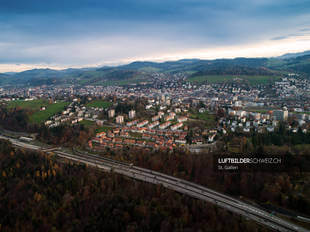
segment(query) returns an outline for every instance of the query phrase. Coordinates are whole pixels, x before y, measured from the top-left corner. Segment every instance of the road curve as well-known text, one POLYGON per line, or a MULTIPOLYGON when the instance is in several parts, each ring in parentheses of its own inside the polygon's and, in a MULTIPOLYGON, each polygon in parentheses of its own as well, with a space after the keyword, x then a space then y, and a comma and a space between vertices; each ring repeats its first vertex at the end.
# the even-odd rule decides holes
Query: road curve
MULTIPOLYGON (((146 182, 154 184, 160 184, 165 187, 183 194, 215 204, 232 212, 253 220, 262 225, 264 225, 276 231, 291 232, 289 231, 300 232, 310 232, 309 230, 270 214, 266 211, 239 200, 200 185, 151 170, 138 167, 122 162, 117 161, 91 154, 78 152, 74 154, 55 149, 53 151, 57 156, 78 162, 84 163, 106 171, 113 171, 116 173, 146 182)), ((19 140, 0 135, 0 138, 8 140, 14 145, 20 147, 33 150, 44 151, 44 148, 34 145, 19 141, 19 140)))

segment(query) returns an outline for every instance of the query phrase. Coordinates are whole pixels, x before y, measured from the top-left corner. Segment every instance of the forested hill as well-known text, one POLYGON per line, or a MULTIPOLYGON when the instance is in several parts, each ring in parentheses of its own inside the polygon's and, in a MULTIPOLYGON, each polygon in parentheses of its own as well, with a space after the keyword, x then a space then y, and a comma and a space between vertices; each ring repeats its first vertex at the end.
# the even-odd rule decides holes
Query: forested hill
POLYGON ((188 77, 192 77, 206 75, 229 75, 270 76, 277 76, 292 72, 297 73, 306 78, 310 76, 310 55, 306 52, 301 54, 296 54, 272 58, 246 58, 224 59, 209 60, 189 59, 174 61, 170 61, 159 63, 155 62, 139 61, 124 65, 112 67, 89 68, 77 69, 54 70, 50 69, 35 69, 17 73, 5 74, 0 74, 0 85, 24 85, 61 84, 73 84, 86 85, 90 84, 101 85, 124 85, 146 81, 153 81, 153 74, 158 73, 165 74, 169 79, 169 75, 177 73, 182 74, 188 77))
POLYGON ((0 231, 17 231, 21 232, 42 231, 136 231, 223 231, 267 231, 267 230, 247 220, 211 205, 168 190, 162 187, 139 182, 115 174, 99 172, 85 166, 69 163, 58 163, 51 157, 41 154, 14 149, 8 142, 0 140, 0 168, 1 172, 0 179, 0 231))

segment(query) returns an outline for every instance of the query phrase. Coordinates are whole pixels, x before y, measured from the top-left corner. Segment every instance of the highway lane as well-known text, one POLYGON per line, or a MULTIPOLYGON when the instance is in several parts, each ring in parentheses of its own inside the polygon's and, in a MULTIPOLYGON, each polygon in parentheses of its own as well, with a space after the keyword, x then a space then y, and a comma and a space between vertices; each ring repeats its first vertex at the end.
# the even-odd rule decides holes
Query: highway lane
MULTIPOLYGON (((65 152, 58 150, 53 150, 54 153, 61 157, 93 166, 101 169, 105 171, 112 171, 136 179, 154 184, 160 184, 167 188, 193 197, 202 200, 210 202, 235 213, 242 215, 255 221, 258 223, 278 231, 298 231, 305 232, 309 231, 301 227, 273 215, 263 210, 246 203, 239 200, 197 184, 174 177, 165 174, 142 168, 121 162, 86 153, 70 154, 72 153, 65 152)), ((45 149, 35 145, 33 145, 0 135, 0 138, 9 140, 16 146, 17 146, 33 150, 43 150, 45 149)))
MULTIPOLYGON (((238 207, 242 207, 259 215, 266 217, 270 217, 274 218, 274 221, 284 224, 288 223, 286 221, 274 216, 267 212, 251 205, 243 202, 239 200, 226 195, 220 193, 213 190, 197 184, 171 176, 161 173, 147 169, 134 166, 132 166, 130 171, 134 172, 136 170, 141 171, 145 174, 146 173, 148 173, 152 175, 159 180, 164 177, 164 181, 173 181, 178 183, 178 186, 183 186, 183 188, 191 189, 192 191, 196 191, 197 189, 201 190, 201 193, 208 194, 212 194, 218 196, 231 202, 236 203, 238 207)), ((96 155, 92 155, 85 153, 81 153, 79 152, 80 155, 88 158, 92 158, 97 160, 98 161, 104 161, 107 163, 123 165, 129 165, 124 163, 106 158, 96 155)))
MULTIPOLYGON (((114 172, 154 184, 161 184, 165 187, 196 198, 214 203, 233 212, 243 215, 265 225, 268 224, 269 227, 274 228, 280 231, 308 231, 300 228, 265 211, 248 204, 241 201, 209 189, 205 187, 167 175, 157 172, 133 166, 123 163, 94 155, 84 154, 80 154, 81 161, 91 159, 98 164, 113 165, 114 172), (280 223, 281 227, 278 227, 280 223)), ((70 153, 69 156, 73 156, 70 153)))

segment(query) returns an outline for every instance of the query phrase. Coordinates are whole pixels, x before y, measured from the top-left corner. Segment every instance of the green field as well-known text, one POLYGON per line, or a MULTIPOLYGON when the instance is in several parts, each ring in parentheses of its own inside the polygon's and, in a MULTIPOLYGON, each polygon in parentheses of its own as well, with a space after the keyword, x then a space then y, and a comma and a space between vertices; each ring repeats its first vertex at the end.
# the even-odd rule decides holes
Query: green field
POLYGON ((30 116, 29 121, 32 123, 41 123, 48 119, 50 117, 57 113, 61 112, 69 103, 65 102, 61 102, 49 104, 47 100, 43 99, 39 99, 37 100, 28 101, 20 100, 12 101, 8 103, 7 107, 9 108, 13 108, 18 107, 22 109, 25 109, 34 111, 34 113, 30 116), (44 106, 45 108, 46 106, 46 110, 40 112, 40 108, 44 106))
POLYGON ((131 132, 130 130, 129 134, 131 137, 136 138, 142 138, 142 134, 137 132, 131 132))
POLYGON ((293 112, 296 114, 305 114, 310 115, 310 112, 293 112))
POLYGON ((247 107, 243 110, 245 110, 249 112, 253 112, 260 113, 264 114, 269 112, 270 111, 279 110, 278 108, 266 107, 247 107))
POLYGON ((270 81, 274 81, 281 78, 280 76, 253 76, 239 75, 241 76, 235 75, 207 75, 205 76, 197 76, 188 78, 189 81, 194 83, 198 84, 205 83, 203 82, 207 81, 212 84, 215 83, 221 83, 229 81, 233 81, 234 78, 238 78, 248 82, 252 85, 261 84, 266 84, 270 82, 270 81))
POLYGON ((194 114, 191 115, 191 118, 205 121, 205 125, 208 127, 214 127, 216 124, 216 119, 214 114, 210 114, 210 113, 206 111, 207 112, 202 113, 198 113, 194 114))
POLYGON ((127 80, 117 80, 113 81, 113 80, 101 82, 96 83, 99 85, 108 86, 125 86, 135 84, 139 84, 141 82, 147 82, 147 80, 145 79, 131 79, 127 80))
POLYGON ((102 126, 97 129, 96 128, 96 133, 105 132, 107 132, 113 129, 113 127, 112 126, 108 126, 104 125, 102 126))
POLYGON ((108 86, 125 86, 134 84, 138 84, 141 82, 145 82, 149 81, 149 80, 142 77, 136 77, 138 78, 119 80, 96 80, 99 78, 88 79, 84 79, 78 80, 78 83, 82 85, 90 84, 91 85, 108 86))
POLYGON ((79 122, 79 124, 84 125, 86 127, 90 127, 96 124, 95 123, 94 121, 87 120, 83 120, 79 122))
POLYGON ((161 70, 158 68, 152 67, 150 66, 146 66, 148 67, 144 67, 139 69, 140 71, 149 72, 158 72, 161 70))
POLYGON ((59 102, 51 104, 46 107, 46 110, 42 111, 38 111, 34 113, 30 116, 30 122, 33 123, 41 123, 48 119, 52 116, 56 114, 61 112, 69 103, 67 102, 59 102))
POLYGON ((104 108, 103 109, 110 107, 112 104, 113 103, 109 102, 101 100, 96 100, 92 101, 86 104, 86 107, 104 108))
POLYGON ((202 113, 198 113, 197 115, 199 119, 207 121, 214 121, 215 119, 215 115, 209 113, 209 112, 206 112, 202 113))
POLYGON ((274 110, 270 108, 245 108, 246 111, 250 112, 259 113, 263 113, 264 114, 268 112, 269 111, 274 110))
POLYGON ((41 107, 46 106, 44 107, 48 106, 48 101, 43 99, 40 99, 36 100, 28 101, 20 100, 10 101, 7 106, 9 108, 16 108, 16 107, 24 109, 28 109, 37 111, 40 110, 41 107))

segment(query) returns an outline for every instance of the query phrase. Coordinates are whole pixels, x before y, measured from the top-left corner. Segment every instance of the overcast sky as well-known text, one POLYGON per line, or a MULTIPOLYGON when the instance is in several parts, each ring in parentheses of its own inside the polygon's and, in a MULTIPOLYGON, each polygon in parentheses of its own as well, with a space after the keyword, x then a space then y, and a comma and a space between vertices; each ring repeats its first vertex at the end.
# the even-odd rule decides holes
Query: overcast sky
POLYGON ((124 63, 136 60, 153 60, 158 61, 188 58, 196 58, 209 59, 227 57, 251 57, 276 56, 284 53, 310 50, 310 0, 154 0, 18 0, 0 0, 0 72, 13 71, 19 71, 36 67, 61 68, 110 65, 124 63))

